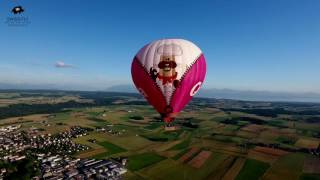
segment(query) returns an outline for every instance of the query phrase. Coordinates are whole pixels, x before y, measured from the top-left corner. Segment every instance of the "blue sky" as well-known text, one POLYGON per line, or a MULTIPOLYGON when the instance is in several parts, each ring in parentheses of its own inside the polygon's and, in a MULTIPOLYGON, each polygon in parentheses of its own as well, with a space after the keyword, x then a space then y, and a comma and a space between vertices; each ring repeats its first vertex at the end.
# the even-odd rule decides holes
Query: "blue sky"
POLYGON ((1 0, 0 8, 0 83, 45 84, 50 84, 71 89, 103 90, 110 86, 131 83, 131 76, 130 71, 132 58, 141 47, 151 41, 163 38, 182 38, 192 41, 200 47, 204 53, 208 64, 205 88, 226 88, 246 90, 259 90, 301 92, 320 92, 320 0, 210 0, 206 1, 196 0, 183 0, 179 1, 167 0, 126 1, 122 0, 17 0, 1 0), (21 5, 26 10, 21 16, 28 17, 31 23, 24 27, 9 27, 5 22, 8 17, 15 17, 10 11, 15 5, 21 5), (54 66, 58 62, 70 66, 65 68, 54 66))

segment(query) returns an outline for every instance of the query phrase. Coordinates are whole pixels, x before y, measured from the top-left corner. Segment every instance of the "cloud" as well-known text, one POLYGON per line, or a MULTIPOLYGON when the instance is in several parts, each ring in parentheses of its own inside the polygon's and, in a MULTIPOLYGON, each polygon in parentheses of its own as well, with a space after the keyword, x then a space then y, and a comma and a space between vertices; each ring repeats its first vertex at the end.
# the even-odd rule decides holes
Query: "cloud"
POLYGON ((74 68, 74 66, 70 64, 67 64, 62 61, 58 61, 53 65, 57 68, 74 68))

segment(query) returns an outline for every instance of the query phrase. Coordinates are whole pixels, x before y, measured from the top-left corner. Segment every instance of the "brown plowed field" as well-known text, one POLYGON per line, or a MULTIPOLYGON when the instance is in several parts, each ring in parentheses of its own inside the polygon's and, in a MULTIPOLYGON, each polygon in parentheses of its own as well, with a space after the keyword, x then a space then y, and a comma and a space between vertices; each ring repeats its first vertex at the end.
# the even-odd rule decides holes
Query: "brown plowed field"
POLYGON ((200 168, 211 155, 212 153, 209 151, 202 151, 197 155, 190 161, 189 162, 188 164, 195 168, 200 168))
POLYGON ((185 162, 190 159, 193 155, 199 151, 199 148, 195 147, 192 148, 186 153, 182 156, 180 157, 178 161, 181 162, 185 162))
POLYGON ((310 157, 306 158, 306 159, 304 163, 303 171, 304 173, 308 173, 315 174, 320 172, 320 159, 315 157, 310 157))

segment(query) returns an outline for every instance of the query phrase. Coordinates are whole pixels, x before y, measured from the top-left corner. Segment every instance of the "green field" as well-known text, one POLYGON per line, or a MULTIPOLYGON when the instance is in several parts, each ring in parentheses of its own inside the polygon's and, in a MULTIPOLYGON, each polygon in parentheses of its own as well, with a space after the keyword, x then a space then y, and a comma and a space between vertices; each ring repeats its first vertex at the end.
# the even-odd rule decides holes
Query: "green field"
POLYGON ((101 158, 114 154, 124 152, 128 151, 127 150, 123 148, 109 142, 105 141, 101 142, 97 142, 97 144, 105 148, 106 150, 107 148, 107 152, 99 154, 93 157, 97 158, 101 158))
POLYGON ((184 149, 182 150, 173 157, 172 158, 172 159, 177 160, 191 149, 184 149))
POLYGON ((191 139, 192 135, 189 135, 187 138, 178 144, 177 144, 169 149, 170 150, 179 150, 183 149, 188 148, 191 142, 191 139))
POLYGON ((146 129, 153 130, 158 128, 164 125, 162 124, 164 123, 151 123, 150 125, 143 127, 146 129))
POLYGON ((300 180, 320 180, 320 171, 319 174, 303 174, 300 176, 300 180))
POLYGON ((200 169, 195 169, 186 164, 182 164, 178 162, 171 159, 167 159, 156 164, 148 167, 139 171, 139 175, 140 174, 147 179, 159 179, 163 180, 168 179, 184 179, 189 180, 200 179, 204 179, 212 175, 211 173, 220 166, 224 165, 225 160, 230 156, 224 154, 218 153, 213 153, 212 155, 205 163, 200 169))
POLYGON ((134 171, 136 171, 143 168, 159 162, 165 159, 165 158, 154 153, 149 152, 147 153, 140 154, 134 155, 129 157, 128 162, 128 169, 134 171))
POLYGON ((180 131, 168 132, 167 132, 163 130, 159 130, 161 131, 157 131, 149 133, 142 134, 142 138, 143 137, 151 141, 160 142, 165 142, 175 140, 177 140, 179 136, 182 132, 180 129, 180 131))
POLYGON ((270 166, 269 164, 259 161, 251 159, 247 159, 245 163, 237 177, 236 180, 244 180, 255 179, 259 179, 265 172, 270 166))

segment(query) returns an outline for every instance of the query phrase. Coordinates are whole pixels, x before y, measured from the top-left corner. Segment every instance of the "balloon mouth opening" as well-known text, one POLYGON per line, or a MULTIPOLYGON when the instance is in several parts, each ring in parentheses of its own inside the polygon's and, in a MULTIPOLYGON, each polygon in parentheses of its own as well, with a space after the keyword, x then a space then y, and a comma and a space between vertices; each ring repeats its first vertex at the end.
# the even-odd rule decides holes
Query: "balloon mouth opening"
POLYGON ((165 117, 164 116, 163 121, 166 123, 172 123, 174 120, 174 118, 169 116, 165 117))
MULTIPOLYGON (((176 117, 178 113, 175 113, 171 111, 172 112, 169 112, 162 114, 162 118, 164 123, 164 129, 167 131, 175 131, 179 129, 180 129, 180 127, 175 125, 177 124, 175 122, 174 124, 175 118, 176 117)), ((167 110, 170 110, 169 106, 167 110)))
POLYGON ((167 106, 164 111, 166 112, 162 115, 162 116, 164 123, 165 121, 166 126, 171 125, 175 119, 175 118, 177 114, 178 113, 173 113, 173 110, 171 106, 167 106))

